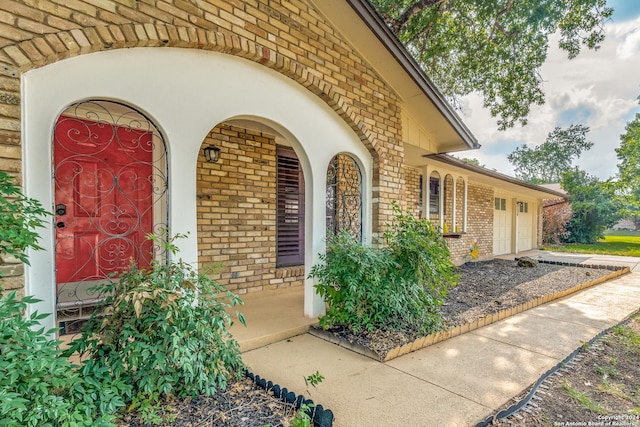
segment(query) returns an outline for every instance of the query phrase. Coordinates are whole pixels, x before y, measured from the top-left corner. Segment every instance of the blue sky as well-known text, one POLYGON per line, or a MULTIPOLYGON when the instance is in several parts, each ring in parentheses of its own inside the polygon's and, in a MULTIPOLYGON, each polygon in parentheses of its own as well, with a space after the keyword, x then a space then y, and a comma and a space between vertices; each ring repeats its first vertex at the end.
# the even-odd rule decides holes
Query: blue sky
POLYGON ((576 163, 579 167, 602 179, 614 176, 617 171, 617 158, 615 152, 626 125, 640 110, 637 98, 640 94, 640 0, 609 0, 607 4, 615 9, 612 20, 605 25, 606 38, 598 51, 583 50, 577 58, 568 61, 565 53, 559 50, 556 41, 552 40, 547 60, 541 70, 546 98, 545 105, 532 107, 528 125, 524 127, 518 125, 506 131, 498 131, 494 120, 482 106, 481 98, 473 95, 464 99, 461 117, 476 136, 483 147, 479 150, 457 153, 459 157, 477 158, 483 165, 513 176, 513 169, 506 156, 523 143, 533 147, 544 142, 548 134, 557 126, 566 127, 572 124, 581 124, 591 128, 587 138, 594 143, 593 148, 581 156, 576 163))

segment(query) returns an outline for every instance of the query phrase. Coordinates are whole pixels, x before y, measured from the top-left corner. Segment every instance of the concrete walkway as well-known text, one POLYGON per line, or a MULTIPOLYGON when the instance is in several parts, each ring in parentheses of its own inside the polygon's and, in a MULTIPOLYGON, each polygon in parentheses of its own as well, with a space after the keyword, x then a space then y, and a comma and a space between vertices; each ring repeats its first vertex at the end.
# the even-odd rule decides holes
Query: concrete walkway
POLYGON ((572 351, 601 331, 624 319, 640 307, 640 258, 577 256, 536 251, 525 254, 534 257, 569 257, 573 263, 627 265, 636 271, 563 299, 541 306, 488 326, 412 353, 383 364, 306 334, 293 337, 244 353, 243 357, 253 372, 298 393, 305 392, 304 377, 318 371, 326 378, 317 390, 311 390, 310 398, 335 412, 335 426, 473 426, 523 390, 572 351))

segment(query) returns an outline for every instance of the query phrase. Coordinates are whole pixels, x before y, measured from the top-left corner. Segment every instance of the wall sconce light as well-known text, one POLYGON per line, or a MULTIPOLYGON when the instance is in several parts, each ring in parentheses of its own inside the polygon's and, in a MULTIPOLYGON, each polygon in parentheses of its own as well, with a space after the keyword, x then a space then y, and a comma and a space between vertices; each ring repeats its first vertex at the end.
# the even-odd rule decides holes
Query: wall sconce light
POLYGON ((207 162, 212 163, 217 163, 219 159, 221 149, 213 145, 209 145, 203 149, 205 157, 207 162))

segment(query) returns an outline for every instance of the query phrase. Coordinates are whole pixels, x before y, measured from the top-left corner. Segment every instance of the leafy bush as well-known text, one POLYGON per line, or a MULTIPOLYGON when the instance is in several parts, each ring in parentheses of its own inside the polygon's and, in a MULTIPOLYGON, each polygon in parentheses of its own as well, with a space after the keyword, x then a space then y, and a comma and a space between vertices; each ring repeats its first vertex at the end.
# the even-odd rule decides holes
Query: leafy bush
MULTIPOLYGON (((123 403, 117 396, 120 392, 114 392, 121 384, 111 382, 107 385, 96 379, 86 379, 75 371, 76 366, 63 356, 59 347, 60 341, 50 340, 56 329, 46 331, 40 325, 40 321, 49 315, 34 312, 28 317, 24 317, 28 304, 38 302, 35 298, 27 296, 19 300, 15 291, 5 294, 0 287, 0 426, 41 426, 45 425, 78 426, 110 425, 111 415, 123 403)), ((11 255, 28 264, 24 249, 40 249, 37 244, 38 235, 36 231, 48 214, 38 201, 25 197, 10 175, 0 171, 0 255, 11 255)))
POLYGON ((386 252, 363 245, 347 232, 342 232, 328 238, 326 254, 321 254, 320 258, 324 263, 312 266, 310 276, 318 279, 316 286, 318 292, 329 306, 326 314, 319 319, 321 327, 329 327, 335 324, 346 326, 357 332, 363 329, 371 330, 385 322, 396 323, 400 320, 403 309, 403 297, 397 294, 395 284, 391 279, 391 272, 398 267, 386 252))
POLYGON ((416 219, 409 214, 402 214, 395 205, 396 216, 385 235, 387 246, 382 248, 373 248, 360 243, 345 231, 327 239, 327 253, 319 255, 323 263, 312 266, 310 276, 319 280, 315 288, 329 306, 326 315, 320 319, 320 325, 326 328, 336 325, 344 326, 355 332, 383 327, 402 328, 409 325, 425 333, 437 330, 441 320, 437 307, 443 303, 448 287, 457 284, 457 279, 449 250, 441 235, 432 229, 429 221, 416 219))
POLYGON ((41 249, 37 244, 38 235, 36 229, 42 226, 44 218, 49 214, 37 200, 25 197, 18 186, 14 183, 14 178, 4 172, 0 171, 0 255, 9 254, 28 264, 28 260, 23 251, 28 248, 41 249))
POLYGON ((424 300, 433 306, 440 306, 444 301, 449 287, 457 284, 458 277, 454 272, 455 266, 452 262, 449 248, 440 232, 426 219, 417 219, 410 214, 402 214, 398 206, 394 204, 394 211, 396 215, 393 222, 389 226, 384 236, 392 257, 399 267, 396 272, 399 280, 406 283, 405 287, 411 302, 411 293, 425 288, 429 297, 416 294, 418 301, 424 300))
MULTIPOLYGON (((73 342, 67 354, 77 352, 86 357, 81 369, 82 374, 92 378, 97 372, 111 377, 113 381, 123 381, 131 387, 124 396, 125 400, 146 407, 149 401, 157 402, 161 396, 172 395, 183 396, 210 395, 226 387, 227 381, 244 370, 238 345, 226 329, 233 323, 226 309, 241 302, 239 298, 206 275, 195 271, 188 263, 180 261, 167 263, 155 262, 150 269, 140 269, 135 265, 121 275, 117 282, 100 285, 94 289, 107 296, 102 308, 87 323, 81 338, 73 342)), ((164 246, 175 254, 177 249, 171 240, 164 246)), ((151 237, 160 245, 159 237, 151 237)))
POLYGON ((594 243, 604 235, 604 231, 615 223, 619 219, 620 203, 615 199, 613 184, 609 182, 600 182, 598 178, 576 168, 564 174, 561 183, 562 187, 569 193, 572 215, 567 227, 566 243, 582 243, 589 244, 594 243))
POLYGON ((117 385, 110 382, 106 385, 94 380, 82 378, 74 368, 78 368, 62 355, 58 347, 60 342, 49 339, 55 330, 46 331, 40 327, 39 321, 48 316, 35 313, 25 319, 24 314, 28 303, 38 302, 33 297, 25 297, 18 301, 15 291, 0 297, 0 426, 29 426, 56 425, 65 426, 76 425, 81 426, 110 425, 111 414, 124 404, 118 397, 119 391, 112 391, 117 385))

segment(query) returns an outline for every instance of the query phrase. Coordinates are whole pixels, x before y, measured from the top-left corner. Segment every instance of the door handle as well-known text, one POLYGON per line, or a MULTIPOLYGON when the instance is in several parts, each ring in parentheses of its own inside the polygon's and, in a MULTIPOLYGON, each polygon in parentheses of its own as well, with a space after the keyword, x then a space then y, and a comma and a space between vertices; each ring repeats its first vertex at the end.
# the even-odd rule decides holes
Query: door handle
POLYGON ((57 222, 56 225, 57 228, 63 228, 65 227, 65 223, 61 221, 59 222, 57 222))

